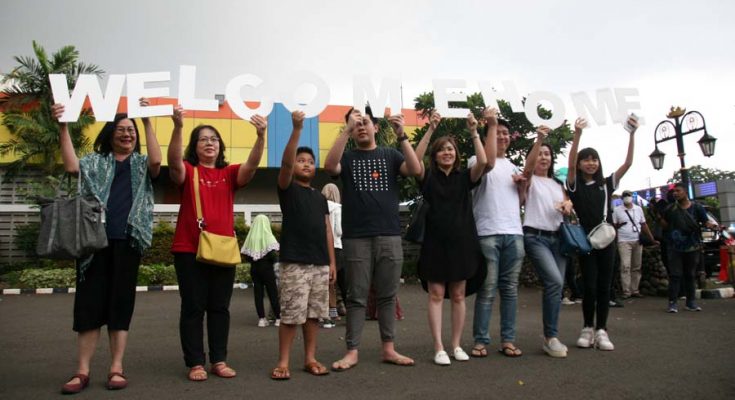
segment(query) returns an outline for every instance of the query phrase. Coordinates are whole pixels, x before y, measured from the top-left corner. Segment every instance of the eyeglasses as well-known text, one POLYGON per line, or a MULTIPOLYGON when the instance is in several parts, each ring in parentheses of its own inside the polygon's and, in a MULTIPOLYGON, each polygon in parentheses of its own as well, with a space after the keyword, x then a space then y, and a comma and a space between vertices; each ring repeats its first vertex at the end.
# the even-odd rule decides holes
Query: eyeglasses
POLYGON ((211 143, 212 144, 219 144, 219 139, 215 136, 211 136, 213 137, 201 137, 198 139, 198 143, 207 144, 211 143))
POLYGON ((118 126, 117 128, 116 126, 115 132, 120 133, 124 133, 135 134, 136 132, 134 127, 130 127, 118 126))

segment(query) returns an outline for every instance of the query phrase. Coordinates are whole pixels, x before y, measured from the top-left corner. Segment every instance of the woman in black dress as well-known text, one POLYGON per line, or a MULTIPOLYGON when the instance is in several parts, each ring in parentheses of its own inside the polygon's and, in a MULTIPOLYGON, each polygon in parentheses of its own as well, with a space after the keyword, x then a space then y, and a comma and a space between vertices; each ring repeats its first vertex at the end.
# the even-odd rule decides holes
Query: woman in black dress
MULTIPOLYGON (((457 145, 453 137, 444 135, 434 141, 429 154, 430 169, 424 169, 423 158, 432 135, 441 120, 439 113, 432 113, 429 129, 416 147, 416 155, 423 165, 420 178, 424 199, 429 205, 424 238, 419 259, 419 277, 427 283, 429 295, 428 315, 429 325, 434 340, 435 364, 448 366, 451 362, 442 342, 441 328, 443 299, 447 290, 451 300, 452 322, 451 349, 456 361, 467 361, 469 357, 460 346, 460 341, 465 319, 465 289, 467 279, 473 277, 477 271, 479 247, 472 209, 470 190, 479 183, 488 165, 486 153, 477 131, 477 121, 471 113, 467 118, 467 126, 471 136, 476 155, 476 161, 470 169, 461 169, 457 145)), ((486 110, 486 118, 496 118, 496 110, 486 110)), ((488 138, 489 143, 495 144, 496 138, 488 138)))

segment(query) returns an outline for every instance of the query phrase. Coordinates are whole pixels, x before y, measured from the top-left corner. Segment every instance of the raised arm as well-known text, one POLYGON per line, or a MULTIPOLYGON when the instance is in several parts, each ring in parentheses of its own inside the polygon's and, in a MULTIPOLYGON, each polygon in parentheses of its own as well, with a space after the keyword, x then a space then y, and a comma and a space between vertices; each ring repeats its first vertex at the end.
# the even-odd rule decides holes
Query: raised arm
POLYGON ((246 162, 240 165, 237 177, 237 183, 238 187, 244 186, 251 181, 260 163, 263 152, 265 140, 265 135, 267 127, 267 119, 259 115, 255 115, 251 117, 250 122, 255 126, 257 138, 255 144, 252 149, 246 162))
MULTIPOLYGON (((486 153, 479 135, 477 131, 478 122, 472 113, 470 112, 467 118, 467 126, 475 152, 476 161, 470 169, 470 178, 472 182, 477 182, 486 173, 488 161, 486 153)), ((455 156, 459 157, 459 153, 455 156)))
POLYGON ((494 168, 497 155, 497 138, 498 116, 498 110, 494 108, 485 108, 483 111, 483 119, 488 129, 485 140, 485 152, 487 160, 487 164, 485 168, 485 174, 494 168))
POLYGON ((423 160, 430 141, 433 134, 441 121, 441 115, 437 112, 432 112, 430 119, 430 123, 427 131, 416 146, 415 153, 421 167, 421 171, 418 177, 421 180, 423 180, 425 173, 425 166, 423 160))
MULTIPOLYGON (((146 137, 146 144, 148 159, 148 170, 151 178, 155 178, 159 175, 162 159, 162 155, 159 143, 158 143, 154 128, 149 118, 142 118, 146 137)), ((149 99, 143 97, 139 99, 140 106, 145 107, 149 106, 149 99)))
POLYGON ((629 117, 627 121, 628 124, 633 127, 629 135, 629 140, 626 158, 624 163, 615 171, 615 182, 619 183, 622 178, 632 165, 634 152, 634 146, 635 142, 634 137, 636 131, 639 125, 635 118, 629 117))
POLYGON ((408 141, 408 138, 404 130, 404 116, 401 114, 389 117, 389 121, 395 134, 401 150, 404 156, 404 161, 400 167, 400 172, 402 176, 407 177, 409 176, 418 177, 422 170, 422 168, 416 155, 413 148, 408 141))
POLYGON ((294 111, 292 114, 292 121, 293 127, 291 135, 284 149, 278 179, 278 184, 279 188, 284 189, 288 188, 292 181, 297 148, 301 133, 303 129, 303 124, 305 117, 304 111, 294 111))
POLYGON ((570 189, 574 188, 574 184, 576 179, 576 169, 579 143, 582 135, 583 129, 587 127, 587 121, 582 118, 578 118, 575 122, 575 127, 574 136, 571 148, 569 154, 568 159, 568 163, 567 184, 570 189))
MULTIPOLYGON (((75 152, 68 129, 68 123, 59 122, 59 128, 60 132, 59 139, 61 150, 61 155, 65 171, 71 174, 77 174, 79 171, 79 160, 75 152)), ((52 116, 57 120, 63 115, 65 105, 58 103, 51 107, 52 116)))
POLYGON ((174 125, 167 153, 167 159, 169 171, 169 175, 173 183, 178 186, 184 183, 186 173, 183 158, 183 140, 182 136, 183 126, 183 118, 185 111, 181 105, 174 106, 174 112, 172 116, 173 125, 174 125))
POLYGON ((523 174, 526 179, 530 180, 533 176, 541 146, 548 135, 551 129, 544 125, 540 125, 536 130, 537 135, 535 143, 528 155, 524 167, 523 174))
POLYGON ((342 157, 348 140, 353 130, 363 123, 361 113, 357 110, 353 110, 348 117, 347 124, 337 137, 325 160, 325 171, 331 176, 338 176, 341 171, 341 166, 340 162, 342 157))

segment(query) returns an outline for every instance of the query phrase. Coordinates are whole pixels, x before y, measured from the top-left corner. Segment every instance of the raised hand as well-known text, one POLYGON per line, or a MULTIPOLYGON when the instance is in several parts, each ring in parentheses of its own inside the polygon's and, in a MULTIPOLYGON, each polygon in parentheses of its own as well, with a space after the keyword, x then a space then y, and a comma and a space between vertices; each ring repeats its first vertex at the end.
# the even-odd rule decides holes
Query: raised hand
POLYGON ((348 118, 346 127, 345 132, 350 133, 354 130, 359 126, 363 124, 362 118, 362 114, 359 110, 355 109, 350 113, 348 118))
POLYGON ((60 103, 57 103, 52 105, 51 110, 52 115, 54 119, 59 120, 63 114, 65 109, 64 105, 60 103))
MULTIPOLYGON (((150 105, 150 101, 148 98, 144 97, 140 97, 139 99, 139 103, 140 107, 147 107, 150 105)), ((141 117, 142 121, 145 122, 149 121, 149 117, 141 117)))
POLYGON ((478 122, 473 113, 470 112, 467 117, 467 127, 471 134, 475 134, 477 130, 478 124, 478 122))
POLYGON ((542 141, 547 137, 551 130, 548 126, 542 125, 541 125, 537 127, 536 131, 538 140, 542 141))
POLYGON ((491 126, 496 126, 498 122, 498 110, 495 108, 488 107, 483 110, 483 116, 482 116, 484 120, 486 125, 491 126))
POLYGON ((183 117, 185 113, 185 111, 182 106, 179 104, 174 107, 173 112, 172 118, 174 125, 175 128, 182 128, 183 126, 183 117))
POLYGON ((577 118, 575 122, 574 127, 576 132, 580 132, 584 129, 588 127, 588 122, 583 118, 577 118))
POLYGON ((628 126, 632 127, 632 130, 630 132, 631 134, 635 133, 639 126, 639 122, 638 122, 637 118, 631 115, 631 116, 628 117, 626 123, 628 126))
POLYGON ((292 119, 293 129, 302 129, 303 127, 304 122, 305 118, 305 113, 302 111, 297 110, 292 112, 292 119))
POLYGON ((251 123, 255 126, 256 130, 256 134, 260 137, 262 137, 265 133, 267 126, 267 120, 263 117, 259 115, 253 115, 250 120, 251 123))
POLYGON ((401 137, 405 136, 404 129, 403 130, 404 122, 404 116, 401 114, 396 114, 398 115, 393 115, 388 119, 390 124, 392 127, 397 137, 401 137))
POLYGON ((435 111, 431 113, 430 120, 430 127, 432 130, 436 130, 442 118, 440 114, 435 111))

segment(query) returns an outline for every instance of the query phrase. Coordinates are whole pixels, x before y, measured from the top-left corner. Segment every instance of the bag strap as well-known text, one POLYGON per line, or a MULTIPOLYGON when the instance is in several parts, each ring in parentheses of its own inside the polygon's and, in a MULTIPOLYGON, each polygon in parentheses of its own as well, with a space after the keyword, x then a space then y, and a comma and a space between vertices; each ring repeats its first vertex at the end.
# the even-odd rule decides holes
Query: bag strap
POLYGON ((604 223, 607 221, 608 207, 608 199, 607 182, 605 182, 604 187, 604 209, 602 223, 604 223))
POLYGON ((639 229, 633 220, 627 209, 624 211, 628 217, 631 222, 633 227, 633 231, 636 233, 640 233, 640 231, 639 229))
POLYGON ((195 196, 196 216, 199 229, 203 230, 204 226, 205 226, 202 214, 200 195, 199 187, 198 170, 198 166, 194 166, 194 170, 193 181, 195 196))

